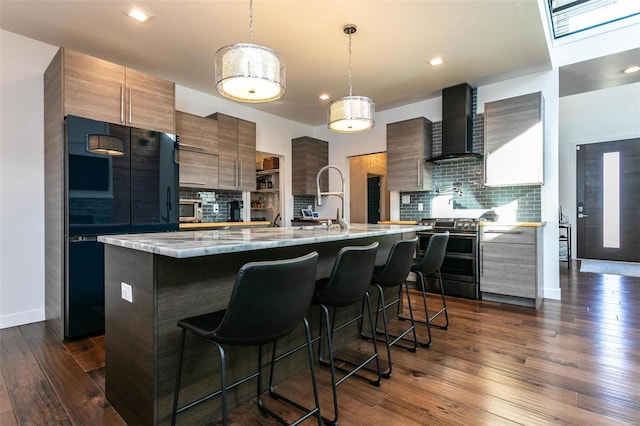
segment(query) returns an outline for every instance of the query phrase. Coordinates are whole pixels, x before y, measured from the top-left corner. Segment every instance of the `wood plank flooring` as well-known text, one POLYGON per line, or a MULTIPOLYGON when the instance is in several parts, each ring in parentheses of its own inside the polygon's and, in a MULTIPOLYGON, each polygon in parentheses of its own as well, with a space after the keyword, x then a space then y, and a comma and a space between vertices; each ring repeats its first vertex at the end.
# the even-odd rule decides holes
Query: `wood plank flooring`
MULTIPOLYGON (((340 425, 459 425, 568 424, 583 425, 640 424, 640 278, 580 273, 575 262, 570 270, 560 265, 562 301, 545 300, 539 311, 496 303, 448 298, 450 330, 434 330, 431 349, 419 348, 416 353, 393 347, 393 375, 378 388, 354 377, 339 387, 340 425)), ((104 335, 65 343, 59 342, 43 322, 16 327, 0 330, 0 425, 123 425, 122 420, 104 397, 104 335)), ((230 413, 233 424, 270 425, 273 421, 262 416, 253 403, 247 403, 230 413)), ((303 401, 311 401, 307 372, 303 371, 280 386, 281 392, 303 401)), ((328 369, 318 367, 322 411, 329 417, 332 411, 328 369)), ((357 341, 346 350, 353 354, 370 349, 370 342, 357 341)), ((266 403, 293 416, 298 414, 265 396, 266 403)), ((435 297, 431 306, 438 306, 435 297)))

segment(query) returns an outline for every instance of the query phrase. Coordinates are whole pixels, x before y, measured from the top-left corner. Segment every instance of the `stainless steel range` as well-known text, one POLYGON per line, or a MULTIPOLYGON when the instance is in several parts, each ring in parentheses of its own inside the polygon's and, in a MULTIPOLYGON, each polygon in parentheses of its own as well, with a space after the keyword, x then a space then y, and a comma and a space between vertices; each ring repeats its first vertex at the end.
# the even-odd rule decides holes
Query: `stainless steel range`
MULTIPOLYGON (((445 289, 445 294, 455 296, 478 299, 480 295, 479 284, 479 227, 477 219, 463 218, 424 218, 419 223, 430 227, 432 229, 417 232, 419 239, 418 257, 423 255, 431 236, 449 230, 449 239, 441 271, 445 289)), ((435 287, 435 280, 429 280, 428 290, 437 293, 441 291, 435 287)))

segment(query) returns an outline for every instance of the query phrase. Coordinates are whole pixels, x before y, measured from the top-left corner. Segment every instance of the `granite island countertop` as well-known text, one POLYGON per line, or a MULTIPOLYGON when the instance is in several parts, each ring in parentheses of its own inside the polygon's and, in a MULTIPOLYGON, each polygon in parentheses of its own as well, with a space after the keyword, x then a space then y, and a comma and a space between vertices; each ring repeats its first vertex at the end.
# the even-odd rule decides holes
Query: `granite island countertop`
POLYGON ((348 229, 344 230, 333 228, 329 230, 318 227, 258 228, 219 230, 209 230, 99 236, 98 241, 112 245, 177 258, 185 258, 272 248, 319 243, 413 232, 421 230, 425 226, 417 225, 388 225, 366 224, 351 224, 348 229))

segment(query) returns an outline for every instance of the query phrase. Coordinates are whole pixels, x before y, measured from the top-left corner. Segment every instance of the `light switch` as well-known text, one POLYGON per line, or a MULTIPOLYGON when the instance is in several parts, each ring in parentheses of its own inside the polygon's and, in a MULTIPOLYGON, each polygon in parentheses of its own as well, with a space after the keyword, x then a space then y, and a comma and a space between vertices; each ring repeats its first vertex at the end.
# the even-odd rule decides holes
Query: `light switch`
POLYGON ((121 283, 121 295, 122 299, 123 299, 131 303, 132 303, 132 286, 126 283, 122 282, 121 283))

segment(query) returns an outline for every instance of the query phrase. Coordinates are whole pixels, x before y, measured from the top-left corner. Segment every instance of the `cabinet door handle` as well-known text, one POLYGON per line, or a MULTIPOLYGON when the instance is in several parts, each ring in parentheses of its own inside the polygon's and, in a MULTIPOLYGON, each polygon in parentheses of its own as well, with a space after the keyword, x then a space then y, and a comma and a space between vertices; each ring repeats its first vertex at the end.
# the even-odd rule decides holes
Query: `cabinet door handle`
POLYGON ((239 176, 239 186, 242 187, 243 183, 243 166, 242 162, 239 162, 239 168, 240 172, 239 176))
POLYGON ((201 152, 205 152, 206 150, 205 148, 198 146, 181 142, 180 141, 179 146, 182 148, 187 148, 187 150, 189 150, 201 152))
POLYGON ((234 186, 238 187, 238 180, 239 173, 238 166, 238 162, 236 159, 235 164, 235 179, 234 186))
POLYGON ((183 185, 188 185, 205 186, 206 184, 207 183, 199 182, 189 182, 181 181, 180 184, 183 185))
POLYGON ((417 188, 421 188, 420 175, 420 164, 421 160, 417 160, 417 188))
POLYGON ((133 123, 132 122, 132 101, 131 97, 132 93, 132 85, 129 85, 128 107, 129 119, 129 124, 133 123))
POLYGON ((125 110, 125 91, 124 84, 121 84, 120 89, 121 106, 120 117, 120 122, 124 124, 125 118, 124 114, 125 114, 124 108, 125 110))

